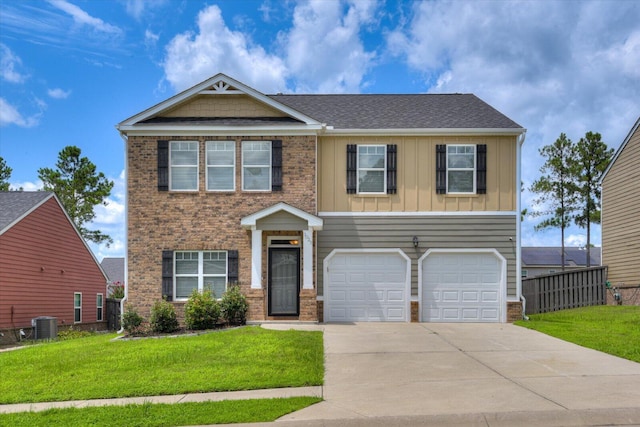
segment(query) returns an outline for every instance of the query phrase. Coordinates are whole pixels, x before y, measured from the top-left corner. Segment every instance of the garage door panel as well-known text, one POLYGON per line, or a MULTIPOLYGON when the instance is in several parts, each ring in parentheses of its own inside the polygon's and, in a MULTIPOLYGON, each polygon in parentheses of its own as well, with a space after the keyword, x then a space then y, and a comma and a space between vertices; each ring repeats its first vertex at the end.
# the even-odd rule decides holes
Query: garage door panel
POLYGON ((326 261, 329 281, 325 285, 325 304, 329 305, 325 311, 326 321, 406 321, 408 316, 407 301, 410 296, 407 290, 407 260, 397 252, 382 253, 378 252, 357 253, 338 253, 326 261), (333 298, 334 294, 341 294, 340 298, 333 298))
POLYGON ((448 322, 491 322, 500 321, 500 310, 501 274, 502 262, 493 252, 487 253, 467 253, 462 251, 458 252, 435 253, 429 254, 422 260, 421 268, 422 272, 422 290, 421 297, 423 321, 448 322))

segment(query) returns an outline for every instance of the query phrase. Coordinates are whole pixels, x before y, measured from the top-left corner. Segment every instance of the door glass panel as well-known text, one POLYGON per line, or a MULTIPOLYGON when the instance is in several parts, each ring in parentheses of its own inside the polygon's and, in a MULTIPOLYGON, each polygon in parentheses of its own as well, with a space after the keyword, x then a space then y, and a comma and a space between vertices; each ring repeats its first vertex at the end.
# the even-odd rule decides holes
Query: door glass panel
POLYGON ((298 294, 299 272, 299 249, 272 249, 270 252, 270 291, 271 315, 294 315, 298 314, 298 294))

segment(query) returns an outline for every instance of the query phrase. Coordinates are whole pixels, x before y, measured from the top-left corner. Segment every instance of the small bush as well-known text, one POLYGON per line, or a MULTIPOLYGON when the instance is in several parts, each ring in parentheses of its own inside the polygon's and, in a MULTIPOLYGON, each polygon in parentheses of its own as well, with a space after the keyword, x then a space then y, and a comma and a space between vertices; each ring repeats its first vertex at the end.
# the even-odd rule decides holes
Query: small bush
POLYGON ((124 284, 123 284, 119 282, 114 282, 116 283, 109 284, 108 287, 108 298, 121 299, 125 298, 124 297, 124 284))
POLYGON ((222 315, 226 322, 231 325, 242 325, 246 323, 246 317, 248 309, 248 304, 245 296, 240 292, 240 288, 238 284, 229 286, 227 290, 223 295, 220 304, 222 315))
POLYGON ((129 307, 123 316, 122 326, 126 332, 130 335, 135 335, 140 333, 142 331, 140 330, 144 319, 139 315, 135 309, 129 307))
POLYGON ((179 327, 179 326, 175 310, 172 304, 164 300, 160 300, 155 302, 151 310, 150 323, 152 331, 159 333, 168 333, 176 331, 179 327))
POLYGON ((59 331, 57 336, 58 340, 62 341, 74 339, 87 337, 95 334, 89 331, 84 331, 79 329, 75 329, 71 325, 68 329, 59 331))
POLYGON ((211 329, 215 327, 220 316, 220 306, 213 296, 210 290, 206 290, 201 293, 195 288, 185 306, 185 324, 188 329, 198 330, 211 329))

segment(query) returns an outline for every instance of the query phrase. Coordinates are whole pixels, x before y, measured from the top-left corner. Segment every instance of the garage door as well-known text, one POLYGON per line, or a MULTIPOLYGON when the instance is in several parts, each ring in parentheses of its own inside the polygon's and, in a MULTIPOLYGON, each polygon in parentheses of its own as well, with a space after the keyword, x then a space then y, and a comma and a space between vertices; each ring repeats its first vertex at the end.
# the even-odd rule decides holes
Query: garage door
POLYGON ((421 320, 428 322, 500 322, 501 318, 503 269, 505 268, 505 261, 496 251, 467 253, 461 252, 428 252, 421 259, 422 266, 421 283, 421 320))
POLYGON ((363 321, 408 321, 410 293, 409 270, 409 258, 399 250, 370 252, 342 250, 335 250, 324 260, 324 320, 328 322, 363 321))

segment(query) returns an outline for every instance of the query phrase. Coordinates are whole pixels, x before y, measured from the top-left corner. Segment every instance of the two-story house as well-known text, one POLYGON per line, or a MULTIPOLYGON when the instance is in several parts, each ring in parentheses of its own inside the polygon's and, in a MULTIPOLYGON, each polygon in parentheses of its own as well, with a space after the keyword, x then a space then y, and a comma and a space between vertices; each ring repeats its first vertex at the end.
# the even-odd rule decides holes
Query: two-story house
POLYGON ((249 320, 356 321, 444 321, 503 322, 521 317, 519 227, 520 152, 526 130, 472 94, 376 95, 266 95, 221 73, 121 122, 117 127, 126 143, 128 302, 146 316, 153 302, 164 296, 175 304, 178 314, 193 289, 211 289, 219 297, 230 283, 238 281, 250 304, 249 320))

